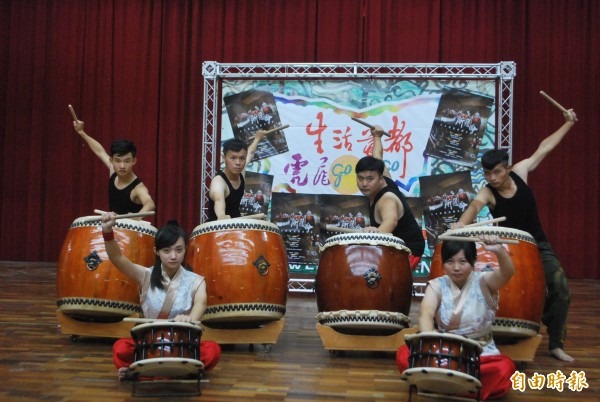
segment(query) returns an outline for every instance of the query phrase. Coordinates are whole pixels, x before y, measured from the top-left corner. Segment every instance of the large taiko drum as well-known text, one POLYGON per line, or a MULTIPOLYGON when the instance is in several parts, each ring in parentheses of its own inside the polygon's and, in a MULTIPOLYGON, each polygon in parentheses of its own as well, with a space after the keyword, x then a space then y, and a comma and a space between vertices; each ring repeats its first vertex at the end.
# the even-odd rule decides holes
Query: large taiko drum
POLYGON ((316 289, 318 312, 317 319, 320 324, 329 326, 342 333, 375 335, 390 334, 408 327, 412 288, 412 277, 408 257, 410 251, 402 240, 390 234, 376 233, 353 233, 334 235, 327 239, 321 249, 316 280, 316 289))
POLYGON ((403 371, 401 378, 418 388, 419 392, 450 395, 455 394, 477 394, 481 388, 481 383, 479 379, 480 363, 479 358, 483 349, 479 343, 461 336, 447 333, 423 332, 418 334, 406 335, 405 341, 410 351, 408 363, 409 368, 403 371))
MULTIPOLYGON (((115 322, 140 311, 140 302, 137 283, 123 274, 110 262, 105 249, 99 217, 83 217, 75 220, 70 227, 60 253, 57 269, 57 307, 61 312, 74 318, 90 321, 115 322)), ((147 222, 128 219, 119 219, 113 229, 115 237, 123 254, 132 262, 145 266, 153 266, 155 258, 153 247, 157 229, 147 222)))
POLYGON ((207 285, 207 308, 203 316, 203 323, 209 326, 217 327, 223 324, 227 327, 238 326, 253 326, 280 319, 285 315, 288 289, 288 260, 283 240, 276 225, 272 223, 253 219, 238 218, 210 222, 197 226, 192 233, 186 256, 186 265, 191 267, 193 271, 205 277, 207 285))
MULTIPOLYGON (((494 235, 504 238, 518 240, 519 244, 504 244, 515 267, 515 273, 509 281, 499 292, 499 307, 492 328, 494 336, 500 338, 517 338, 534 336, 539 332, 544 303, 545 289, 545 278, 540 255, 535 241, 529 233, 515 229, 503 227, 473 227, 450 230, 444 233, 448 235, 457 236, 478 236, 486 234, 494 235)), ((486 251, 482 244, 477 243, 477 259, 474 271, 498 270, 498 263, 494 253, 486 251)), ((436 244, 430 267, 430 279, 444 275, 443 266, 441 259, 441 241, 436 244)))
POLYGON ((131 331, 134 344, 134 363, 130 366, 134 374, 145 376, 166 376, 173 377, 195 373, 202 370, 204 366, 200 359, 200 343, 202 332, 202 327, 190 323, 160 320, 135 326, 131 331))

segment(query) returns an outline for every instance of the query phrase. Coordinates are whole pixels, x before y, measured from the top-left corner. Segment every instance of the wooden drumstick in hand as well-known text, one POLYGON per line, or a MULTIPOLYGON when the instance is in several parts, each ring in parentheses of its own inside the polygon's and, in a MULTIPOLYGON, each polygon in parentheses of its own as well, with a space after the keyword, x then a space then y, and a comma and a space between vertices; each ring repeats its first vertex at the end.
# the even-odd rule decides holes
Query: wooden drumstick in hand
MULTIPOLYGON (((376 129, 375 128, 374 126, 364 121, 354 117, 351 117, 351 119, 371 129, 372 130, 376 129)), ((384 131, 383 134, 384 135, 389 137, 392 136, 388 133, 384 131)))
MULTIPOLYGON (((481 242, 481 241, 478 237, 464 236, 459 236, 447 235, 443 234, 438 236, 439 241, 440 240, 452 241, 473 242, 481 242)), ((519 244, 519 241, 514 239, 508 239, 500 238, 497 243, 504 244, 502 243, 509 244, 519 244)))
POLYGON ((71 104, 69 104, 68 107, 72 116, 74 120, 75 121, 79 121, 79 119, 78 119, 74 110, 71 104))
MULTIPOLYGON (((148 211, 144 212, 132 213, 117 215, 116 214, 115 219, 131 218, 142 217, 152 216, 155 215, 155 211, 148 211)), ((94 213, 99 214, 103 214, 108 213, 108 212, 97 209, 96 210, 95 208, 94 213)), ((92 221, 97 220, 101 217, 91 217, 85 220, 86 221, 92 221)))
POLYGON ((324 226, 326 230, 331 232, 348 233, 362 233, 362 230, 359 229, 345 228, 329 224, 328 224, 324 226))
MULTIPOLYGON (((555 100, 544 92, 545 91, 540 91, 540 94, 544 97, 556 107, 565 114, 569 114, 570 112, 555 100)), ((571 116, 573 119, 573 121, 577 121, 577 119, 573 113, 571 116)))
POLYGON ((265 135, 267 135, 280 131, 289 127, 289 124, 285 125, 284 125, 280 127, 279 127, 266 131, 265 135))

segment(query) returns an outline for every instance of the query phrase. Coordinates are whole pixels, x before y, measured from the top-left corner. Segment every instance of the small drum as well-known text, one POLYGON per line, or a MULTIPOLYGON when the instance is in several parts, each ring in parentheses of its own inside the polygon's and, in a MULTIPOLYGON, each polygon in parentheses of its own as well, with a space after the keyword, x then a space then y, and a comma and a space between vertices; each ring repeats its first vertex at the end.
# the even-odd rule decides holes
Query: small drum
POLYGON ((202 328, 196 325, 189 323, 161 320, 139 325, 132 328, 131 332, 134 343, 134 362, 130 367, 135 374, 151 377, 158 376, 176 377, 196 373, 205 367, 200 360, 200 343, 202 328))
MULTIPOLYGON (((140 302, 137 283, 123 274, 110 262, 105 249, 99 217, 83 217, 75 220, 71 225, 61 250, 57 267, 57 306, 60 311, 74 318, 90 321, 115 322, 140 311, 140 302)), ((134 263, 146 266, 153 266, 155 259, 153 248, 157 229, 147 222, 121 218, 114 227, 114 235, 123 254, 134 263)))
POLYGON ((405 341, 410 351, 408 364, 409 368, 404 371, 401 378, 418 388, 419 392, 438 393, 448 395, 454 394, 477 393, 481 387, 479 379, 479 370, 480 366, 479 357, 482 352, 482 346, 478 343, 462 336, 446 333, 425 332, 418 334, 406 335, 405 341))
POLYGON ((391 334, 408 327, 412 287, 412 276, 408 256, 410 252, 402 240, 390 234, 376 233, 352 233, 330 236, 322 247, 316 279, 316 289, 318 312, 317 319, 320 324, 330 326, 342 333, 376 335, 391 334))
POLYGON ((186 265, 191 267, 193 271, 205 277, 207 285, 207 308, 203 316, 203 324, 215 327, 225 323, 225 327, 243 326, 254 326, 281 319, 285 315, 288 289, 288 261, 284 242, 276 225, 272 223, 253 219, 237 218, 210 222, 197 226, 192 233, 186 257, 186 265))
MULTIPOLYGON (((535 336, 539 332, 544 303, 545 289, 545 278, 540 255, 535 241, 529 233, 515 229, 503 227, 473 227, 450 230, 444 234, 455 236, 477 236, 485 234, 496 235, 503 238, 519 240, 519 245, 505 244, 515 267, 515 273, 508 283, 499 292, 499 307, 492 329, 494 336, 500 338, 514 338, 535 336)), ((475 266, 475 271, 498 270, 498 263, 494 253, 486 251, 482 244, 477 243, 477 260, 475 266)), ((430 279, 444 275, 443 266, 441 259, 441 242, 437 242, 435 248, 430 270, 430 279)))

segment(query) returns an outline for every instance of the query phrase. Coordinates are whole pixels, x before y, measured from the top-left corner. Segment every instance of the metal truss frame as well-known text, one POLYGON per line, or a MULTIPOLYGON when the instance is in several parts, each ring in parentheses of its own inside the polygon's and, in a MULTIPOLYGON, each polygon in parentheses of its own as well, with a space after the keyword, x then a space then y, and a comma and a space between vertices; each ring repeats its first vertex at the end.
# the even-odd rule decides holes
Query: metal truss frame
MULTIPOLYGON (((399 64, 329 63, 324 64, 306 63, 225 64, 214 61, 204 61, 202 68, 204 83, 204 101, 202 133, 201 210, 201 221, 205 222, 206 216, 205 204, 208 198, 209 182, 217 170, 219 119, 221 111, 220 84, 223 79, 259 79, 263 80, 296 79, 425 79, 495 80, 496 84, 496 124, 497 130, 496 147, 506 149, 512 154, 512 121, 513 99, 513 82, 516 75, 516 62, 507 61, 491 64, 449 64, 435 63, 429 64, 421 63, 399 64)), ((313 291, 313 282, 305 281, 296 283, 290 280, 290 291, 313 291)))

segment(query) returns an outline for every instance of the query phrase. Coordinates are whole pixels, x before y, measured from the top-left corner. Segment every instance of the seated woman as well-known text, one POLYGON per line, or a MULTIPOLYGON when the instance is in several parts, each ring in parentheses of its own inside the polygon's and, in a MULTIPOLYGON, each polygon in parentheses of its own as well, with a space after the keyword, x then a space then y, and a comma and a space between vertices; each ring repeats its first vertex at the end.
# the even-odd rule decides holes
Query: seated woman
MULTIPOLYGON (((141 307, 145 318, 160 319, 171 319, 178 322, 186 322, 199 321, 202 317, 207 305, 206 283, 203 277, 186 269, 181 265, 185 255, 187 243, 186 236, 182 228, 178 226, 176 222, 171 222, 157 232, 155 240, 155 248, 156 258, 154 266, 150 269, 133 263, 122 254, 111 229, 116 223, 116 214, 111 212, 102 215, 102 227, 106 251, 111 261, 122 273, 139 283, 141 307)), ((128 378, 130 373, 129 366, 134 362, 134 343, 131 337, 117 340, 113 347, 113 359, 118 371, 119 379, 123 380, 128 378)), ((200 359, 203 363, 206 370, 213 368, 219 362, 221 351, 220 347, 217 343, 210 341, 200 341, 200 359)))
MULTIPOLYGON (((443 267, 445 275, 429 281, 420 307, 419 320, 419 330, 425 332, 436 330, 462 336, 479 342, 484 349, 480 357, 480 380, 482 387, 480 396, 482 400, 498 398, 507 393, 511 388, 510 378, 517 368, 510 358, 500 353, 493 340, 491 328, 498 308, 499 290, 507 283, 514 273, 514 266, 504 247, 500 244, 497 236, 484 235, 479 238, 488 250, 495 254, 499 263, 499 270, 474 273, 474 266, 477 255, 475 242, 445 241, 441 248, 443 267)), ((408 368, 409 348, 404 345, 397 350, 396 360, 401 373, 408 368)))

